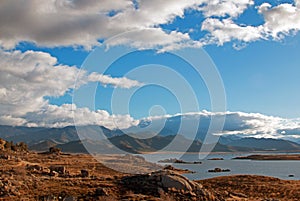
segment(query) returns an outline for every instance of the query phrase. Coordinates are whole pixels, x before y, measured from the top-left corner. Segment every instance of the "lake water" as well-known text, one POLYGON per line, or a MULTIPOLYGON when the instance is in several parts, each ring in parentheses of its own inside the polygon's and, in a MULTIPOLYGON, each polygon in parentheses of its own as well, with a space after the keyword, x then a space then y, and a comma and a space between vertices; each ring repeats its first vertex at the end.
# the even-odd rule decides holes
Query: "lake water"
MULTIPOLYGON (((274 177, 287 180, 300 180, 300 161, 264 161, 242 160, 232 160, 233 157, 240 156, 250 155, 254 153, 227 153, 225 154, 213 154, 209 155, 206 159, 200 160, 203 164, 172 164, 175 168, 188 169, 193 171, 197 173, 189 174, 185 174, 186 177, 193 180, 198 180, 222 176, 246 174, 255 175, 261 175, 274 177), (228 172, 214 173, 209 173, 208 170, 216 168, 217 167, 223 169, 229 169, 232 171, 228 172), (224 158, 224 160, 206 160, 209 158, 224 158), (294 175, 294 177, 289 177, 289 175, 294 175)), ((149 154, 144 157, 149 161, 154 162, 158 162, 159 160, 173 158, 180 158, 180 154, 171 154, 149 154)), ((187 161, 199 161, 199 154, 187 154, 180 159, 187 161)), ((159 163, 163 165, 163 163, 159 163)))

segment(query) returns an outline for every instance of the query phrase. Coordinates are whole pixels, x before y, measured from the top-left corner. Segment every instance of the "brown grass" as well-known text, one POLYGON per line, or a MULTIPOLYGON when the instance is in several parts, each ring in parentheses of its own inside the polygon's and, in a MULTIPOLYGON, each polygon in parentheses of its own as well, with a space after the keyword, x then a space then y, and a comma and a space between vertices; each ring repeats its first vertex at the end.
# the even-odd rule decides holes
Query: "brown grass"
POLYGON ((235 194, 246 195, 247 197, 246 199, 244 198, 243 200, 300 200, 300 181, 287 181, 269 177, 262 176, 246 175, 238 175, 236 176, 232 176, 220 177, 198 181, 200 183, 206 188, 211 189, 224 196, 229 200, 232 198, 236 198, 235 194))

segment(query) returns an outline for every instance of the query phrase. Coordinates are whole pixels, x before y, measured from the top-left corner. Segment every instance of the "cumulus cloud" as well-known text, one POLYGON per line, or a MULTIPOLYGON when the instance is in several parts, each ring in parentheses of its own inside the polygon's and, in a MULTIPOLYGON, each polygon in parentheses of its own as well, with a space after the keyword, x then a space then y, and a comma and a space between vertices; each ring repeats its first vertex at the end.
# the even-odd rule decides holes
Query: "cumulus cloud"
POLYGON ((23 122, 22 125, 38 127, 63 127, 73 125, 81 126, 88 125, 96 125, 105 126, 106 128, 113 129, 118 128, 122 129, 127 128, 131 126, 137 125, 138 121, 134 120, 130 115, 110 115, 107 111, 103 110, 99 110, 93 111, 87 108, 78 108, 73 104, 64 104, 60 106, 54 105, 48 105, 37 112, 29 113, 24 116, 24 120, 25 118, 27 122, 23 122))
MULTIPOLYGON (((7 52, 0 49, 0 124, 24 125, 27 121, 27 114, 30 113, 37 112, 38 113, 45 109, 51 109, 55 106, 50 105, 45 97, 58 97, 62 96, 73 88, 76 80, 77 88, 89 82, 99 82, 104 85, 110 85, 114 87, 127 88, 135 87, 142 85, 138 81, 129 79, 124 77, 118 78, 114 78, 108 75, 104 75, 94 72, 90 74, 86 71, 82 71, 76 67, 58 64, 56 58, 47 53, 30 51, 23 52, 19 51, 13 51, 7 52)), ((60 108, 65 110, 65 107, 60 108)))
POLYGON ((21 2, 17 0, 5 0, 0 2, 0 27, 1 31, 0 44, 5 48, 9 49, 15 47, 19 42, 26 41, 32 42, 40 46, 47 46, 51 47, 62 46, 82 46, 88 49, 99 44, 98 40, 111 36, 122 31, 117 27, 111 26, 111 20, 108 14, 112 11, 122 11, 125 9, 134 7, 132 1, 126 0, 114 0, 116 1, 102 0, 98 1, 94 0, 89 0, 85 1, 79 0, 52 0, 48 1, 28 0, 21 2))
POLYGON ((211 16, 220 17, 226 17, 224 16, 236 17, 244 12, 244 10, 248 8, 250 6, 254 5, 254 1, 252 0, 238 0, 240 1, 232 0, 211 0, 204 3, 203 4, 198 10, 202 11, 205 17, 213 17, 211 16))
MULTIPOLYGON (((137 8, 132 1, 126 0, 118 0, 114 1, 104 0, 99 1, 93 0, 84 1, 80 0, 54 0, 48 1, 28 0, 21 2, 17 0, 5 0, 0 2, 0 27, 1 31, 0 42, 1 46, 8 49, 14 48, 17 44, 23 41, 27 41, 32 42, 40 46, 47 46, 51 47, 60 46, 82 46, 89 50, 94 46, 99 45, 98 41, 131 30, 146 28, 158 29, 159 34, 155 34, 151 39, 158 39, 153 43, 156 43, 160 41, 164 43, 164 39, 169 35, 173 42, 178 42, 173 40, 175 34, 161 31, 156 25, 167 23, 173 20, 176 16, 183 17, 184 10, 196 6, 197 0, 189 1, 178 1, 174 0, 168 1, 157 0, 151 1, 137 1, 137 8)), ((150 43, 151 40, 145 38, 144 42, 150 43)))
POLYGON ((184 34, 180 32, 174 31, 172 31, 167 34, 160 28, 146 28, 144 29, 136 30, 127 32, 112 39, 114 40, 110 40, 105 43, 109 46, 114 46, 124 44, 122 45, 126 45, 139 49, 147 49, 156 48, 160 49, 160 51, 177 49, 187 44, 187 43, 191 43, 191 39, 187 33, 184 34))
MULTIPOLYGON (((299 0, 295 0, 295 4, 283 3, 273 7, 268 3, 263 3, 257 7, 258 14, 262 14, 264 18, 265 23, 259 26, 253 26, 245 24, 239 24, 234 21, 249 8, 254 5, 254 0, 191 0, 187 1, 169 0, 136 1, 126 0, 114 0, 116 1, 102 0, 98 1, 94 0, 54 0, 48 1, 28 0, 21 2, 17 0, 4 0, 0 2, 0 46, 7 49, 13 48, 21 42, 25 41, 34 43, 39 46, 57 47, 58 46, 82 46, 88 50, 100 44, 99 41, 107 39, 118 34, 127 33, 110 44, 122 44, 131 45, 140 49, 151 48, 158 48, 168 50, 181 48, 186 46, 186 44, 197 46, 215 43, 219 45, 235 40, 248 43, 256 40, 269 38, 277 40, 288 34, 299 31, 300 26, 299 7, 299 0), (205 22, 201 23, 202 31, 209 31, 205 38, 198 41, 193 41, 188 34, 178 30, 174 31, 163 30, 160 26, 171 23, 177 18, 185 18, 185 12, 191 10, 197 11, 203 14, 205 22), (129 35, 127 31, 135 31, 129 35)), ((192 29, 196 27, 189 27, 192 29)))
MULTIPOLYGON (((165 124, 169 130, 171 130, 179 125, 181 121, 185 121, 185 125, 189 125, 189 122, 193 122, 195 121, 199 122, 199 128, 203 131, 207 132, 207 128, 209 127, 211 119, 213 118, 217 121, 222 118, 225 118, 225 122, 224 127, 222 131, 218 133, 211 133, 217 135, 237 135, 242 137, 271 138, 281 138, 285 139, 294 140, 300 138, 300 119, 288 119, 277 117, 265 115, 258 113, 232 112, 216 112, 200 111, 202 112, 185 113, 181 114, 169 115, 161 116, 149 117, 142 119, 142 122, 151 122, 149 128, 136 129, 135 130, 138 131, 144 130, 150 132, 150 128, 156 131, 161 129, 155 128, 155 126, 160 126, 162 129, 165 124)), ((185 135, 189 135, 189 128, 186 128, 182 134, 185 135)), ((134 131, 134 129, 129 130, 134 131)))
POLYGON ((295 0, 295 5, 286 3, 273 7, 268 3, 263 4, 258 8, 259 12, 263 15, 265 20, 264 29, 266 35, 271 37, 275 39, 280 39, 289 34, 300 30, 300 5, 299 0, 295 0))
POLYGON ((262 39, 267 40, 269 39, 274 40, 278 40, 283 39, 286 35, 295 34, 300 30, 300 5, 299 0, 295 0, 294 4, 288 3, 283 3, 273 7, 268 3, 263 3, 257 7, 258 13, 264 16, 264 23, 258 26, 256 26, 241 24, 236 23, 233 19, 238 15, 244 12, 245 8, 250 5, 253 5, 253 1, 244 1, 239 7, 238 11, 235 11, 234 6, 231 6, 233 13, 227 12, 225 8, 222 8, 222 4, 225 4, 229 11, 230 3, 226 1, 222 3, 218 6, 214 5, 220 8, 224 13, 214 9, 206 14, 210 18, 205 19, 202 25, 202 31, 206 31, 210 32, 206 36, 206 38, 202 39, 204 45, 207 44, 215 44, 222 45, 227 42, 235 41, 248 43, 262 39), (211 16, 225 16, 228 15, 224 19, 216 18, 211 18, 211 16))
POLYGON ((255 26, 238 25, 235 23, 230 19, 222 19, 208 18, 203 22, 201 30, 206 31, 210 32, 209 37, 207 43, 211 43, 209 44, 215 43, 219 45, 223 45, 224 43, 229 42, 233 40, 236 40, 244 42, 248 42, 255 41, 261 38, 263 38, 262 34, 263 26, 253 27, 255 26))

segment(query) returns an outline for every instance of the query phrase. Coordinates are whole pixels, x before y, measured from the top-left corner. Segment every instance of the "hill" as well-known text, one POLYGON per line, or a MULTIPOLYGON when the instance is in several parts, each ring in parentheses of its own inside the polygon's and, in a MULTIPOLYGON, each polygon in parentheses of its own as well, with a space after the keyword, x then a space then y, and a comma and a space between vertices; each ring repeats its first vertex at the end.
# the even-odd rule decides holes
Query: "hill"
POLYGON ((229 140, 222 136, 220 142, 225 145, 234 146, 236 146, 248 148, 260 149, 266 151, 299 151, 300 149, 300 145, 294 142, 280 139, 262 138, 237 138, 229 140))
MULTIPOLYGON (((178 136, 180 141, 174 145, 170 144, 175 136, 172 135, 168 136, 155 136, 151 138, 147 139, 140 139, 136 138, 126 135, 121 135, 112 137, 107 140, 96 141, 88 139, 69 142, 64 144, 59 144, 55 146, 59 148, 64 152, 77 153, 89 153, 87 152, 96 153, 130 153, 135 154, 147 152, 165 151, 176 152, 199 152, 203 144, 199 140, 191 141, 187 139, 182 136, 178 136)), ((215 152, 239 152, 244 151, 246 152, 255 151, 255 149, 242 147, 236 147, 232 146, 224 145, 218 143, 213 150, 215 152)), ((44 143, 40 143, 36 145, 30 147, 30 148, 35 147, 35 150, 42 151, 37 149, 42 144, 46 144, 50 142, 46 141, 44 143)))
MULTIPOLYGON (((90 141, 83 142, 94 151, 102 147, 110 152, 120 152, 117 149, 112 147, 112 144, 122 150, 132 153, 151 152, 164 149, 171 151, 186 151, 186 147, 189 147, 188 152, 198 152, 202 145, 201 140, 197 138, 194 140, 189 139, 188 136, 182 135, 177 135, 178 140, 176 144, 170 144, 174 138, 176 134, 172 134, 170 130, 165 130, 159 135, 149 138, 145 138, 152 133, 138 133, 130 135, 135 137, 131 137, 123 134, 122 130, 112 130, 99 126, 84 126, 78 127, 72 126, 61 128, 36 128, 22 127, 0 126, 0 137, 8 141, 12 141, 16 143, 21 142, 25 142, 31 150, 44 151, 53 146, 58 146, 69 151, 74 150, 74 152, 86 153, 81 141, 84 139, 94 139, 90 141), (80 132, 80 137, 78 136, 78 132, 80 132), (109 141, 105 140, 107 137, 109 141), (102 132, 105 136, 101 135, 102 132)), ((253 138, 242 138, 235 136, 221 136, 213 151, 218 152, 231 152, 240 151, 244 152, 259 151, 282 151, 295 152, 300 151, 300 145, 294 142, 281 139, 253 138)), ((143 122, 142 126, 147 126, 147 122, 143 122)))
POLYGON ((58 145, 57 143, 52 140, 46 140, 32 145, 28 148, 31 150, 36 151, 48 151, 50 147, 54 147, 58 145))
POLYGON ((25 142, 30 146, 34 144, 40 143, 44 141, 50 140, 58 144, 66 143, 69 142, 79 140, 78 131, 84 136, 100 136, 99 132, 103 132, 104 135, 108 137, 112 137, 113 135, 120 134, 120 131, 113 131, 101 126, 79 126, 81 127, 70 126, 62 128, 50 128, 36 127, 38 128, 32 127, 20 127, 4 126, 0 126, 0 137, 8 141, 19 142, 25 142))

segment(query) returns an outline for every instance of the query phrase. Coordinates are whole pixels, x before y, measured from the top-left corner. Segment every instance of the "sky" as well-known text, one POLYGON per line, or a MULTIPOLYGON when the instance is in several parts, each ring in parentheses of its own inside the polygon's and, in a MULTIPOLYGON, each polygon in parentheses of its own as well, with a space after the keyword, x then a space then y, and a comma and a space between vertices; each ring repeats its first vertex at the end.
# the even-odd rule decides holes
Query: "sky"
POLYGON ((244 124, 251 125, 253 135, 273 136, 290 132, 295 136, 300 129, 300 94, 299 90, 300 82, 300 0, 275 1, 263 0, 171 0, 167 1, 159 0, 114 0, 53 0, 49 1, 27 0, 21 2, 17 0, 2 0, 0 6, 0 125, 61 127, 74 124, 74 113, 81 125, 95 124, 105 126, 112 129, 117 127, 122 129, 137 125, 140 119, 152 116, 159 116, 210 111, 213 115, 221 111, 223 115, 232 114, 244 124), (199 51, 199 55, 193 57, 201 64, 195 68, 215 68, 222 81, 226 97, 226 108, 217 107, 213 109, 211 86, 207 86, 207 80, 196 72, 193 66, 183 58, 177 57, 176 53, 190 48, 199 51), (120 58, 114 50, 125 52, 130 49, 130 53, 120 58), (275 131, 268 127, 272 119, 275 124, 275 131), (116 58, 108 65, 104 65, 112 55, 116 58), (75 93, 79 99, 74 100, 75 93), (115 98, 114 94, 123 96, 115 98), (131 93, 129 100, 125 99, 131 93))

